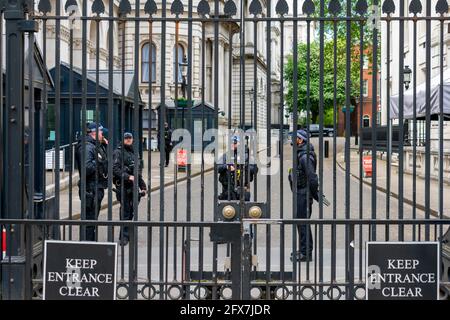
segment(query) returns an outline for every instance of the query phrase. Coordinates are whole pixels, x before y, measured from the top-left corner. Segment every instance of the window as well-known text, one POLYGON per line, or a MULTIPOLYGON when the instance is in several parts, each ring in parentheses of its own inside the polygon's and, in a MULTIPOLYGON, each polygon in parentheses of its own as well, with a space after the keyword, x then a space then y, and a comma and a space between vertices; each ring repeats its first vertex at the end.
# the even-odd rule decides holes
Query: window
POLYGON ((369 127, 370 125, 370 116, 368 115, 364 115, 363 118, 363 127, 369 127))
POLYGON ((363 80, 363 96, 366 97, 368 96, 368 80, 363 80))
MULTIPOLYGON (((149 55, 150 47, 150 43, 147 43, 143 45, 142 50, 142 54, 141 75, 141 81, 144 82, 148 82, 149 80, 150 60, 149 55)), ((151 78, 152 82, 156 82, 156 47, 152 42, 151 47, 151 64, 152 74, 151 78)))
POLYGON ((178 83, 181 83, 182 81, 182 72, 181 68, 180 63, 183 63, 184 55, 184 49, 182 45, 178 44, 178 57, 176 57, 176 52, 174 47, 173 54, 173 62, 174 60, 173 69, 173 79, 175 83, 176 75, 176 67, 175 62, 176 64, 176 58, 178 58, 178 83))

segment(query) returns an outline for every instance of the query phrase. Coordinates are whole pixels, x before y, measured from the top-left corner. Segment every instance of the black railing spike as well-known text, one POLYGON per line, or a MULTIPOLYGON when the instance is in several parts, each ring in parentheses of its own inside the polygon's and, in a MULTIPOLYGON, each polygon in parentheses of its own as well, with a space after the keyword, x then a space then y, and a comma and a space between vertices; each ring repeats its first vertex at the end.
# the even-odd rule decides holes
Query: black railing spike
POLYGON ((315 10, 315 6, 313 1, 311 0, 305 0, 305 2, 303 4, 302 9, 303 13, 309 16, 313 14, 315 10))
POLYGON ((449 6, 447 0, 438 0, 438 1, 435 8, 436 12, 442 15, 448 12, 449 8, 449 6))
POLYGON ((394 0, 385 0, 382 6, 382 12, 387 14, 390 15, 395 12, 395 5, 393 1, 394 0))
POLYGON ((334 16, 336 16, 341 12, 342 8, 341 4, 339 0, 331 0, 329 3, 328 7, 328 11, 334 16))
POLYGON ((145 2, 144 11, 145 13, 151 16, 156 13, 157 13, 157 6, 154 0, 147 0, 146 4, 145 2))
POLYGON ((224 14, 228 16, 232 16, 236 15, 237 11, 237 9, 236 5, 233 0, 229 0, 225 3, 224 8, 224 14))
POLYGON ((201 0, 198 5, 197 8, 197 13, 201 16, 205 16, 210 14, 210 8, 209 4, 207 0, 201 0))
POLYGON ((414 14, 415 15, 422 12, 422 5, 420 0, 412 0, 409 6, 409 12, 414 14))
POLYGON ((79 7, 78 6, 78 2, 77 4, 76 0, 67 0, 64 7, 66 12, 68 12, 69 8, 75 6, 79 7))
POLYGON ((367 13, 368 8, 368 4, 366 0, 358 0, 355 6, 355 11, 361 16, 362 16, 367 13))
POLYGON ((289 10, 289 7, 287 2, 285 1, 287 0, 279 0, 277 4, 275 9, 277 14, 282 16, 288 14, 289 10))
POLYGON ((182 0, 174 0, 171 6, 171 14, 178 16, 183 14, 184 10, 184 7, 182 2, 180 1, 182 0))
POLYGON ((129 0, 121 0, 119 4, 119 15, 121 16, 125 16, 131 13, 132 9, 129 0))
POLYGON ((93 4, 92 5, 92 12, 98 15, 99 15, 105 12, 105 8, 104 4, 102 0, 94 0, 93 4))
POLYGON ((49 0, 41 0, 38 5, 38 9, 41 13, 45 15, 51 12, 51 4, 49 0))
POLYGON ((252 0, 249 7, 249 13, 254 15, 255 16, 256 16, 262 13, 262 6, 259 0, 252 0))

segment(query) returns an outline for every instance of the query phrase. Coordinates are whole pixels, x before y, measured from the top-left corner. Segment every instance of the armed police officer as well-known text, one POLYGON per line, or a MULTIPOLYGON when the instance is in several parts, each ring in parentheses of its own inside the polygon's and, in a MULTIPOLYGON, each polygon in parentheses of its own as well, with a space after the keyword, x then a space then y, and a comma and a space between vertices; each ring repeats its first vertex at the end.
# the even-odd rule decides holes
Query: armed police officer
POLYGON ((250 182, 252 182, 257 173, 258 169, 256 164, 250 162, 249 148, 245 145, 244 157, 243 162, 240 158, 239 153, 240 140, 238 136, 232 136, 231 147, 231 158, 227 159, 227 154, 224 154, 218 167, 219 181, 222 186, 222 193, 218 196, 219 200, 241 200, 241 181, 243 182, 244 190, 244 201, 250 201, 250 182))
MULTIPOLYGON (((116 196, 121 205, 121 217, 120 215, 121 220, 132 220, 134 215, 133 198, 133 188, 135 179, 138 179, 138 188, 139 186, 138 200, 139 202, 141 196, 146 195, 147 187, 142 177, 142 166, 135 163, 135 151, 133 147, 133 135, 129 132, 125 132, 124 135, 123 143, 119 144, 113 155, 113 181, 116 187, 116 196), (134 169, 136 165, 139 165, 138 172, 138 177, 134 177, 134 169)), ((121 229, 120 236, 120 243, 125 246, 129 241, 129 230, 126 226, 121 229)))
MULTIPOLYGON (((318 189, 318 178, 316 172, 316 156, 313 145, 307 143, 308 137, 307 132, 303 130, 298 130, 294 135, 292 139, 296 141, 298 147, 297 152, 297 166, 296 170, 290 170, 289 175, 289 180, 292 192, 296 191, 293 185, 293 174, 296 174, 297 191, 296 212, 296 218, 303 219, 309 219, 311 215, 313 199, 319 202, 318 189)), ((300 241, 300 250, 291 254, 291 261, 295 259, 297 261, 312 261, 313 241, 310 226, 308 225, 297 225, 300 241)))
MULTIPOLYGON (((97 220, 101 207, 101 203, 104 196, 104 191, 107 187, 108 181, 108 176, 107 147, 108 141, 104 136, 107 130, 100 124, 94 122, 87 124, 87 133, 85 139, 85 161, 83 161, 82 156, 83 143, 80 137, 76 146, 76 161, 80 177, 80 181, 78 182, 80 201, 82 197, 81 182, 81 171, 84 164, 86 175, 86 186, 85 195, 86 207, 85 205, 86 220, 97 220)), ((87 241, 96 241, 96 226, 86 226, 85 233, 85 237, 87 241)))
POLYGON ((168 167, 170 158, 170 152, 171 152, 173 148, 172 135, 172 130, 169 126, 167 122, 164 123, 163 134, 163 139, 164 139, 161 143, 160 139, 160 135, 159 132, 157 136, 158 138, 158 148, 161 152, 162 148, 162 143, 164 143, 165 147, 165 167, 168 167))

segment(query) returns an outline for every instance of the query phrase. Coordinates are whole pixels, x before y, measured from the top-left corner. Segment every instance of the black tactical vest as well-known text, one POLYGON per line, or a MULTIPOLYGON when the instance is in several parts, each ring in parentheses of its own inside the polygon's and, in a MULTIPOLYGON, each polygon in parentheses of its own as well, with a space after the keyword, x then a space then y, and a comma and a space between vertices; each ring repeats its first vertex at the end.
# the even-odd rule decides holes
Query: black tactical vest
MULTIPOLYGON (((307 156, 308 153, 307 150, 298 150, 297 155, 297 171, 296 169, 297 175, 297 189, 302 189, 307 187, 307 175, 302 165, 301 166, 301 161, 302 157, 307 156)), ((309 150, 309 154, 310 158, 309 160, 312 164, 314 168, 314 172, 316 169, 316 155, 314 151, 313 150, 309 150)))

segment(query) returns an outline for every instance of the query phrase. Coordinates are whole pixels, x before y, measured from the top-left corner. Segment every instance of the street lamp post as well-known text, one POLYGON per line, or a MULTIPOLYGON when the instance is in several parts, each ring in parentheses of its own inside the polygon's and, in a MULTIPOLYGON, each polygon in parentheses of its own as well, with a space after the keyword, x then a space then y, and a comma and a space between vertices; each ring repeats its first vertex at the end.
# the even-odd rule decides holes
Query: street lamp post
MULTIPOLYGON (((411 77, 412 71, 409 67, 410 66, 406 65, 403 71, 403 80, 406 90, 408 90, 411 81, 411 77)), ((403 133, 403 141, 407 141, 408 137, 408 133, 407 131, 403 133)), ((408 120, 405 120, 403 124, 400 125, 404 126, 406 122, 407 127, 408 125, 408 120)))
POLYGON ((403 71, 403 79, 404 85, 406 89, 407 90, 408 90, 410 82, 411 82, 411 76, 412 70, 408 67, 410 66, 406 65, 403 71))

